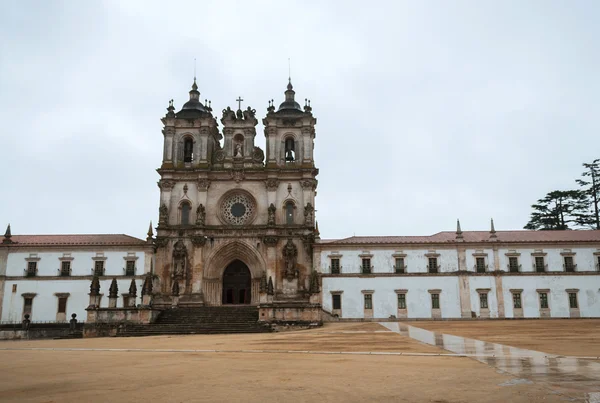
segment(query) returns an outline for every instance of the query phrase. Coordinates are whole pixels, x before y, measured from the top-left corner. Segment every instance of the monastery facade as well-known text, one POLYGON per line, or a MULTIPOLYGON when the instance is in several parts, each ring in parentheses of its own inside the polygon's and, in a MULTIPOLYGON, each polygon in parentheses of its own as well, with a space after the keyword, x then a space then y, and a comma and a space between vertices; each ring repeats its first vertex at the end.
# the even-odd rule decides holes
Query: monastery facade
POLYGON ((158 226, 149 228, 147 240, 120 235, 13 235, 9 226, 0 245, 0 321, 21 322, 26 315, 34 322, 65 322, 74 314, 83 320, 108 322, 151 321, 167 309, 250 305, 258 308, 260 321, 267 323, 320 323, 324 320, 349 319, 357 320, 576 317, 600 317, 600 231, 495 231, 492 221, 488 231, 463 231, 441 232, 432 236, 356 237, 334 240, 321 239, 315 215, 318 170, 313 159, 316 120, 308 100, 302 108, 296 101, 291 81, 278 108, 270 101, 263 123, 267 150, 255 146, 257 115, 253 108, 223 109, 219 126, 209 102, 202 104, 195 80, 188 100, 178 112, 171 101, 163 119, 163 158, 158 170, 160 194, 158 226))

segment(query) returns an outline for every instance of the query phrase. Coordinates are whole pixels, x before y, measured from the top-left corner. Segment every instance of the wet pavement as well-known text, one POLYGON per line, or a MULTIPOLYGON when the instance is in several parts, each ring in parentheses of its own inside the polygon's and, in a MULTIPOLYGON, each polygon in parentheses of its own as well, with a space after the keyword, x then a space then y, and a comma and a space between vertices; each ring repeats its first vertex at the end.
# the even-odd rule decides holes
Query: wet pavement
POLYGON ((389 330, 426 344, 438 347, 456 354, 466 356, 493 367, 501 372, 510 374, 518 378, 500 385, 508 387, 515 384, 533 382, 544 385, 553 392, 563 395, 567 401, 586 401, 592 403, 600 402, 600 363, 592 360, 549 354, 542 352, 514 347, 451 335, 438 333, 397 322, 380 322, 380 324, 389 330))

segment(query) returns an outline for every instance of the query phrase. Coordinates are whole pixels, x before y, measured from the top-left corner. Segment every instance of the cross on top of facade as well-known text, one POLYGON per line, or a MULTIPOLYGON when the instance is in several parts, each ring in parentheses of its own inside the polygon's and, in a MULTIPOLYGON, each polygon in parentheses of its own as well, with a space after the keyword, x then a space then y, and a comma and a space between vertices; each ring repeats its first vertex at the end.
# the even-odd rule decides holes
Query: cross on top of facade
POLYGON ((237 100, 236 98, 236 100, 238 103, 238 109, 241 110, 241 103, 243 100, 240 95, 237 100))

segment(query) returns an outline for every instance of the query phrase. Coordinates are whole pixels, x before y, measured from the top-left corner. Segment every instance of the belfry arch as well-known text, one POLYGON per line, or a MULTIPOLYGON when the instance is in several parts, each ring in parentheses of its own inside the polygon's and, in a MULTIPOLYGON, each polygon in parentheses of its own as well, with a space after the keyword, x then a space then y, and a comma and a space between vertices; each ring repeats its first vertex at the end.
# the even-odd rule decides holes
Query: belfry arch
MULTIPOLYGON (((207 257, 202 282, 202 289, 204 297, 204 301, 206 305, 222 305, 224 300, 223 279, 225 270, 233 264, 241 263, 246 266, 250 274, 250 304, 258 304, 259 300, 259 294, 260 278, 263 272, 266 268, 266 263, 261 255, 249 245, 239 240, 235 240, 221 246, 207 257)), ((239 289, 238 291, 238 301, 239 299, 239 289)), ((235 299, 233 303, 237 303, 235 299)))

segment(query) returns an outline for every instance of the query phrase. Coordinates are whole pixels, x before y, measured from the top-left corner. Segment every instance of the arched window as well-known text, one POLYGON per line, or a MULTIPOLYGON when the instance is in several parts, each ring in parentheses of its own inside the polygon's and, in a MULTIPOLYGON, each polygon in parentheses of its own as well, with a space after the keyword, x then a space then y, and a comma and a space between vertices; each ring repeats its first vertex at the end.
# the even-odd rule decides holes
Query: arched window
POLYGON ((285 148, 285 162, 291 162, 295 161, 295 143, 293 138, 289 137, 285 139, 285 144, 284 142, 285 148))
POLYGON ((189 137, 184 140, 184 162, 192 162, 193 160, 193 140, 189 137))
POLYGON ((189 203, 185 202, 181 205, 181 225, 189 225, 190 221, 190 213, 191 207, 189 203))
POLYGON ((285 205, 286 224, 294 224, 294 203, 290 201, 288 201, 285 205))

